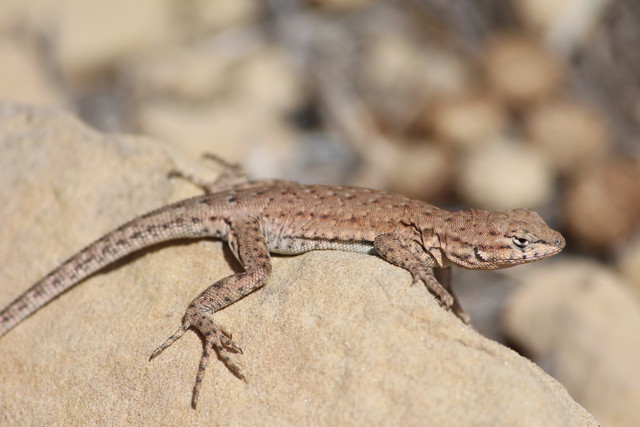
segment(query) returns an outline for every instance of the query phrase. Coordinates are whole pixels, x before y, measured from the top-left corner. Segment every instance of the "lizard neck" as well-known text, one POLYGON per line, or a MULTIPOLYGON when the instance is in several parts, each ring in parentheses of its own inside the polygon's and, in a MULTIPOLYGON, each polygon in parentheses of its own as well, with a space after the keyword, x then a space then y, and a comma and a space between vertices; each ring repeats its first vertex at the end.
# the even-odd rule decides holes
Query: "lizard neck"
POLYGON ((474 209, 469 209, 452 212, 448 212, 439 223, 437 233, 440 239, 440 246, 446 260, 451 264, 470 269, 490 269, 493 267, 485 264, 486 262, 477 258, 476 253, 476 248, 480 246, 486 246, 491 245, 491 236, 486 226, 490 211, 474 209))

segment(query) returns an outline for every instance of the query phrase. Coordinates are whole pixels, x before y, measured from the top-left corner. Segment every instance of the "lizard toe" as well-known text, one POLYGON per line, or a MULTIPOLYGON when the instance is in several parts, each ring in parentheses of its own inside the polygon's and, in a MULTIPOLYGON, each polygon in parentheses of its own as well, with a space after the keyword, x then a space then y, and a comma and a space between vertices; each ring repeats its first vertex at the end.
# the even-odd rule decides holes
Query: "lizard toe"
POLYGON ((192 398, 192 407, 196 409, 200 389, 210 358, 212 349, 216 353, 219 360, 222 361, 229 371, 238 378, 246 382, 245 378, 240 367, 230 357, 230 353, 242 353, 240 347, 229 338, 230 334, 225 330, 209 319, 206 323, 202 322, 196 327, 204 338, 203 350, 196 377, 192 398))
POLYGON ((442 307, 443 307, 448 310, 452 307, 454 302, 454 298, 448 293, 443 293, 445 294, 439 294, 438 297, 438 301, 442 307))

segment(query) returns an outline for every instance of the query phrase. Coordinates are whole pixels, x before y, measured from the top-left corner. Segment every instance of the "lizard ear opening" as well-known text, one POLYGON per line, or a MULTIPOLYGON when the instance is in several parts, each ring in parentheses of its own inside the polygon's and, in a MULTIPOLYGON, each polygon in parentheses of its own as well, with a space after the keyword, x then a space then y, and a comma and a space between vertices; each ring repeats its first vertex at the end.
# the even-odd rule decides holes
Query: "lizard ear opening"
POLYGON ((480 248, 476 247, 474 249, 474 254, 476 258, 484 262, 489 261, 489 258, 488 258, 485 253, 484 255, 480 248))

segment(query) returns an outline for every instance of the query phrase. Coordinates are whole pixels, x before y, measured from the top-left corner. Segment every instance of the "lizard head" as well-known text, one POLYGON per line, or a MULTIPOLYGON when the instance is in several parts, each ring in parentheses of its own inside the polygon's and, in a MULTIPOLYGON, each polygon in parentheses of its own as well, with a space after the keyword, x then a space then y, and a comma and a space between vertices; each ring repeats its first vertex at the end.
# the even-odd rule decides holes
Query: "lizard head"
POLYGON ((472 209, 455 213, 459 216, 448 223, 447 230, 444 234, 445 252, 450 262, 464 268, 487 270, 505 268, 520 264, 536 261, 559 253, 565 247, 565 239, 559 232, 551 229, 537 213, 531 210, 523 208, 497 212, 472 209))

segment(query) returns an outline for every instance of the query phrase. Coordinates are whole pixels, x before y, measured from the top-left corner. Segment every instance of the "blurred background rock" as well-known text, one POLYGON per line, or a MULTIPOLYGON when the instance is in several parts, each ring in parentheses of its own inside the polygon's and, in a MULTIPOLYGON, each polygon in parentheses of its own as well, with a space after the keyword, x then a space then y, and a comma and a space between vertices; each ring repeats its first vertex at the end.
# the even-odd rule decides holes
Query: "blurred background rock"
POLYGON ((524 206, 536 209, 569 238, 566 252, 552 261, 499 273, 455 273, 457 286, 479 332, 512 346, 538 363, 567 386, 571 394, 607 426, 640 425, 640 162, 640 3, 633 0, 554 1, 548 0, 405 0, 390 2, 367 0, 222 0, 5 0, 0 3, 0 101, 61 107, 72 111, 100 131, 145 134, 168 141, 194 157, 209 151, 242 164, 253 178, 278 177, 308 183, 353 184, 397 191, 451 209, 470 207, 502 209, 524 206))

